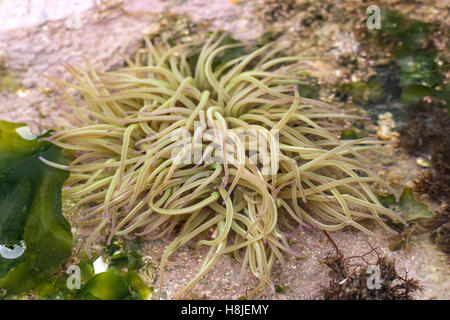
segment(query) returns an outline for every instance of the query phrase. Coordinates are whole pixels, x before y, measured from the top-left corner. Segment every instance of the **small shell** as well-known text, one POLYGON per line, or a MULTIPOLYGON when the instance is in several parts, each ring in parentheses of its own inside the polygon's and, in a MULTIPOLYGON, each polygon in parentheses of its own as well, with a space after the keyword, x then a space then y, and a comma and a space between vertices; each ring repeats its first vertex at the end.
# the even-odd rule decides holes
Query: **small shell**
POLYGON ((416 160, 416 164, 422 167, 430 167, 431 165, 430 161, 422 157, 418 157, 416 160))

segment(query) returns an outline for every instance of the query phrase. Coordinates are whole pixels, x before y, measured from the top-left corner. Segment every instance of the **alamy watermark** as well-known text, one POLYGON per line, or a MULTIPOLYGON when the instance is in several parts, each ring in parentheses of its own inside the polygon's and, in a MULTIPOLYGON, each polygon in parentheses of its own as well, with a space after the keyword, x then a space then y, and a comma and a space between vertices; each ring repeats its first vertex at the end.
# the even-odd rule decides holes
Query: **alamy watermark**
POLYGON ((367 14, 369 15, 366 22, 366 25, 369 30, 377 29, 377 30, 381 29, 381 11, 379 6, 375 5, 370 5, 366 10, 367 14))
POLYGON ((377 265, 369 265, 367 269, 367 274, 371 274, 370 275, 367 280, 366 284, 368 289, 373 290, 373 289, 377 289, 377 290, 381 288, 381 276, 380 267, 377 265))
POLYGON ((77 289, 77 290, 81 288, 81 270, 79 266, 75 265, 70 265, 67 270, 66 273, 70 275, 69 276, 66 283, 68 289, 70 290, 77 289))

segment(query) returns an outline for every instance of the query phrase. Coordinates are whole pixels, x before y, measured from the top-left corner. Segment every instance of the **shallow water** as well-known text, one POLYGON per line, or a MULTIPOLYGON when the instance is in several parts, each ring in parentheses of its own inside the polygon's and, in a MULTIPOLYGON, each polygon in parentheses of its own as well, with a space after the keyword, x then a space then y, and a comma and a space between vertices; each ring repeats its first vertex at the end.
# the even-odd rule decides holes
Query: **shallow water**
MULTIPOLYGON (((387 48, 379 48, 379 56, 369 54, 373 48, 368 48, 356 38, 357 30, 352 21, 361 15, 361 7, 333 6, 331 1, 290 10, 273 6, 260 7, 256 2, 244 1, 237 5, 222 1, 191 0, 183 1, 158 1, 146 6, 137 1, 128 1, 125 6, 111 1, 100 6, 90 1, 80 3, 72 1, 62 7, 51 1, 33 1, 33 7, 6 0, 0 2, 0 21, 7 21, 0 33, 0 69, 15 75, 21 86, 13 92, 3 90, 0 94, 0 119, 27 123, 36 134, 54 126, 54 112, 63 101, 61 93, 43 74, 69 81, 70 75, 60 66, 64 63, 82 65, 82 56, 87 56, 93 65, 100 70, 112 70, 123 65, 122 54, 129 57, 134 53, 143 33, 151 34, 167 33, 192 37, 194 33, 203 33, 208 30, 227 30, 240 39, 254 39, 267 31, 283 33, 280 38, 292 43, 286 50, 287 54, 299 54, 323 58, 310 62, 322 88, 318 97, 340 108, 347 113, 369 116, 373 119, 358 127, 361 132, 376 136, 382 126, 388 126, 382 135, 393 141, 398 140, 398 131, 406 121, 407 115, 406 105, 400 102, 398 80, 395 76, 398 70, 380 62, 386 55, 387 48), (375 75, 387 93, 383 101, 359 103, 339 96, 336 86, 344 82, 367 81, 375 75), (77 19, 75 25, 73 18, 75 13, 77 19)), ((427 233, 419 232, 411 236, 409 250, 390 251, 389 241, 370 238, 358 231, 348 228, 331 234, 341 251, 348 256, 362 255, 370 250, 370 245, 379 248, 381 254, 394 258, 400 274, 407 269, 409 276, 420 280, 425 290, 415 296, 420 299, 450 299, 450 275, 446 258, 430 241, 427 233)), ((276 264, 274 268, 274 282, 283 288, 283 293, 263 293, 259 298, 278 299, 322 299, 320 287, 329 284, 328 269, 320 262, 334 249, 321 232, 305 230, 294 238, 293 247, 306 255, 303 259, 289 258, 285 266, 276 264)), ((240 264, 228 256, 222 258, 197 286, 193 297, 200 299, 237 299, 255 285, 255 279, 249 274, 243 283, 239 283, 240 264)), ((386 145, 370 159, 386 168, 378 173, 399 193, 408 186, 422 167, 418 162, 419 156, 408 153, 397 145, 386 145)), ((167 271, 162 297, 170 299, 194 274, 206 252, 183 248, 176 252, 167 271)), ((163 250, 170 242, 163 240, 144 243, 141 252, 145 264, 139 273, 147 285, 157 287, 159 278, 158 263, 163 250)), ((444 21, 442 3, 438 1, 427 4, 422 10, 427 13, 424 20, 444 21)), ((3 258, 10 259, 22 255, 24 249, 16 247, 12 250, 0 245, 0 253, 3 258)), ((75 246, 79 246, 91 230, 72 228, 75 238, 75 246)), ((414 16, 407 0, 398 5, 398 10, 414 16)), ((439 211, 440 203, 424 199, 425 203, 439 211)))

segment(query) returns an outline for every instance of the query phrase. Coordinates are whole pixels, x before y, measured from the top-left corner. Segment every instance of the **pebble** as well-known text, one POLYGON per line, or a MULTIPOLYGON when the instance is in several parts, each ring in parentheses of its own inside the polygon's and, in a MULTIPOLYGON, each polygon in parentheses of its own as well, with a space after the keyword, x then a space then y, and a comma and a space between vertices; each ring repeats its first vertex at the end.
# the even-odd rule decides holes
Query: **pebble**
POLYGON ((378 138, 384 140, 394 140, 400 136, 397 132, 392 131, 396 126, 391 112, 387 112, 378 116, 378 126, 377 131, 376 133, 378 138))
POLYGON ((147 27, 143 30, 142 29, 142 34, 145 35, 151 35, 158 34, 159 30, 160 32, 161 27, 159 23, 153 23, 147 27))

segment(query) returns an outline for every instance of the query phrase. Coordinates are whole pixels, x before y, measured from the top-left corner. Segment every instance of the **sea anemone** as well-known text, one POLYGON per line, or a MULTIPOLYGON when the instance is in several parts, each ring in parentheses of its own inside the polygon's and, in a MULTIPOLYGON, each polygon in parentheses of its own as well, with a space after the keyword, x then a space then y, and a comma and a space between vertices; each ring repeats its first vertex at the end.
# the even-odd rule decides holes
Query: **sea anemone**
POLYGON ((285 262, 284 253, 299 255, 289 247, 286 235, 303 227, 332 231, 351 226, 373 236, 378 235, 358 220, 371 218, 391 233, 395 233, 385 222, 387 217, 404 222, 397 214, 382 206, 370 188, 372 182, 391 190, 377 174, 375 168, 361 152, 375 148, 380 142, 370 137, 343 141, 338 138, 344 123, 362 117, 343 114, 329 104, 300 96, 298 86, 304 83, 299 75, 311 68, 307 59, 291 56, 283 57, 278 54, 283 48, 269 44, 217 65, 217 57, 243 44, 223 44, 224 35, 214 34, 204 43, 179 44, 172 47, 165 43, 153 43, 147 38, 145 48, 138 50, 134 61, 128 61, 128 66, 112 72, 98 72, 87 62, 87 71, 81 72, 67 65, 77 84, 55 80, 67 97, 70 107, 61 109, 59 127, 49 140, 74 154, 74 159, 67 167, 46 161, 50 165, 70 170, 71 174, 64 192, 65 197, 76 201, 77 224, 95 227, 86 242, 87 253, 98 238, 109 241, 117 236, 153 239, 176 235, 162 256, 160 266, 160 287, 164 280, 164 270, 170 255, 188 242, 195 241, 198 247, 207 246, 209 250, 196 276, 179 292, 177 297, 185 296, 212 267, 222 255, 233 253, 245 271, 248 266, 259 282, 253 293, 267 285, 273 289, 271 271, 275 261, 285 262), (80 95, 76 100, 66 88, 74 89, 80 95))

